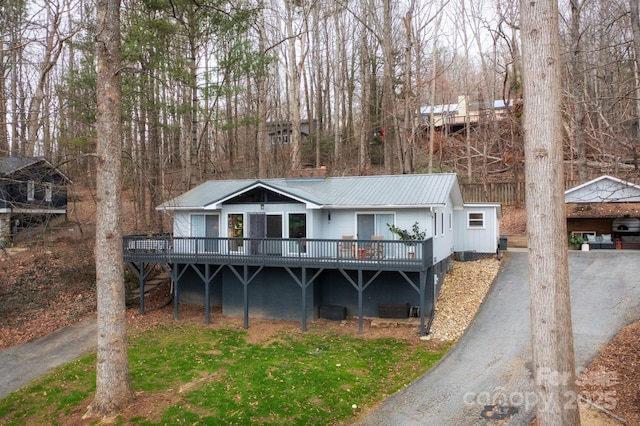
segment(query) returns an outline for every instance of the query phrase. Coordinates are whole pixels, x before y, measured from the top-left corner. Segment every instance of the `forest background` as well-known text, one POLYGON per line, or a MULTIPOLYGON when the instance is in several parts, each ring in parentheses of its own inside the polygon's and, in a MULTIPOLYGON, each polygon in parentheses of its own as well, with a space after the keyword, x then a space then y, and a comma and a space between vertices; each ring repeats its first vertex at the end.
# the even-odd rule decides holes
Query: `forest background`
MULTIPOLYGON (((457 172, 464 182, 523 181, 522 76, 518 1, 424 0, 312 0, 123 0, 122 5, 124 136, 123 145, 124 185, 135 197, 137 230, 162 231, 170 224, 153 207, 206 179, 283 177, 291 169, 326 166, 331 175, 353 175, 440 172, 457 172), (501 99, 507 106, 507 115, 498 120, 492 107, 487 109, 476 123, 468 117, 459 131, 437 126, 426 112, 457 101, 463 95, 469 104, 490 105, 501 99)), ((43 156, 66 172, 73 181, 95 185, 96 105, 95 3, 88 0, 13 0, 0 3, 0 155, 43 156)), ((560 2, 563 82, 564 151, 566 180, 582 182, 605 173, 632 181, 640 179, 640 140, 637 133, 640 114, 640 31, 639 0, 570 0, 560 2)))

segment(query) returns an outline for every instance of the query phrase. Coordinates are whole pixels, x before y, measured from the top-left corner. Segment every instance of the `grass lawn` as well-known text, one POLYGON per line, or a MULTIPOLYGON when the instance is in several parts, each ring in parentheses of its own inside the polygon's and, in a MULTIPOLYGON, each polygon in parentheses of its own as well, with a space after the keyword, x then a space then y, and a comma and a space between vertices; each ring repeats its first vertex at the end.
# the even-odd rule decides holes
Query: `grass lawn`
MULTIPOLYGON (((246 331, 174 325, 163 325, 132 337, 129 346, 131 380, 136 396, 135 402, 116 419, 113 424, 130 425, 180 424, 233 425, 334 424, 346 422, 412 381, 426 371, 446 353, 448 346, 434 347, 433 343, 425 342, 418 344, 390 338, 372 339, 339 335, 329 330, 313 330, 306 333, 282 333, 260 343, 248 343, 246 331)), ((99 424, 81 418, 95 391, 95 354, 86 356, 55 371, 0 401, 0 425, 18 424, 99 424)))

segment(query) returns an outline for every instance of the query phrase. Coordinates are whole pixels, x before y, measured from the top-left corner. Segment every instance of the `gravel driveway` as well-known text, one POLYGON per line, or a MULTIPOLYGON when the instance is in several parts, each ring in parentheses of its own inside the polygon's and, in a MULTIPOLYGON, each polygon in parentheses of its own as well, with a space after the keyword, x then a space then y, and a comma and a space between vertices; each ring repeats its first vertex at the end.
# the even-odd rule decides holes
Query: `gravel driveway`
MULTIPOLYGON (((534 415, 533 397, 533 382, 531 372, 530 324, 527 271, 527 256, 525 252, 507 252, 499 273, 476 318, 456 345, 439 364, 408 387, 386 399, 379 408, 359 421, 356 425, 477 425, 496 424, 495 420, 503 418, 501 424, 519 425, 528 424, 534 415), (507 401, 508 408, 501 411, 491 411, 490 407, 500 401, 507 401)), ((578 373, 584 370, 600 349, 610 341, 622 327, 640 318, 640 251, 569 251, 569 261, 575 353, 578 373)))

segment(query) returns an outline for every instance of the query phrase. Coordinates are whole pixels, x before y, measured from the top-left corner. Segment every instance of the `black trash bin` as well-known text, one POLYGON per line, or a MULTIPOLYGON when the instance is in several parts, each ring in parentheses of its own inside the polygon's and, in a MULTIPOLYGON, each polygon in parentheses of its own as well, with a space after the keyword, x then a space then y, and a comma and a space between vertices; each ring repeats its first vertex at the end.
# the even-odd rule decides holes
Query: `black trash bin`
POLYGON ((499 250, 506 251, 507 249, 507 238, 505 237, 500 237, 498 246, 499 250))

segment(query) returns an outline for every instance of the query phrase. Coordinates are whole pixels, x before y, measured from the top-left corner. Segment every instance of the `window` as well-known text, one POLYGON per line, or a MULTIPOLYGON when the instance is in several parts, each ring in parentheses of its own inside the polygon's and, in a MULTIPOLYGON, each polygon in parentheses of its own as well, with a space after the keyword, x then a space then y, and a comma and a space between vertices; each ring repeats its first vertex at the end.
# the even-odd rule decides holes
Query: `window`
POLYGON ((438 225, 437 216, 437 212, 434 212, 433 215, 433 232, 434 238, 437 238, 438 236, 437 223, 438 225))
POLYGON ((229 251, 239 251, 243 250, 243 242, 242 238, 244 237, 244 219, 243 214, 228 214, 228 226, 227 231, 230 238, 229 243, 229 251))
POLYGON ((198 238, 196 241, 196 248, 198 252, 219 252, 218 239, 219 236, 219 215, 215 214, 195 214, 191 216, 191 237, 198 238))
POLYGON ((444 213, 441 213, 441 233, 443 237, 445 235, 444 218, 444 213))
POLYGON ((449 230, 452 231, 453 229, 453 219, 452 212, 449 212, 449 230))
POLYGON ((290 213, 289 216, 289 233, 288 238, 306 238, 306 214, 302 213, 290 213))
POLYGON ((390 231, 387 224, 394 224, 394 215, 390 213, 359 213, 357 216, 357 239, 370 240, 373 235, 382 235, 386 239, 392 239, 393 235, 390 231))
POLYGON ((48 203, 52 202, 52 184, 50 183, 45 183, 45 202, 49 202, 48 203))
POLYGON ((34 201, 35 197, 35 182, 33 181, 28 181, 27 184, 27 201, 34 201))
POLYGON ((468 215, 468 228, 470 228, 479 229, 484 228, 484 213, 482 212, 469 212, 468 215))
POLYGON ((302 213, 290 213, 288 216, 288 238, 293 238, 300 240, 290 242, 290 251, 300 253, 306 253, 306 214, 302 213))

